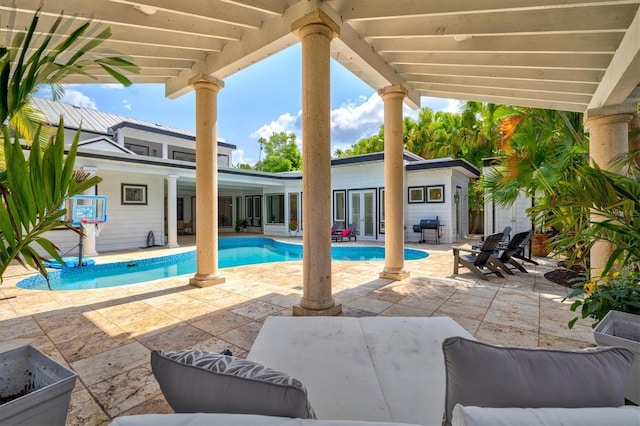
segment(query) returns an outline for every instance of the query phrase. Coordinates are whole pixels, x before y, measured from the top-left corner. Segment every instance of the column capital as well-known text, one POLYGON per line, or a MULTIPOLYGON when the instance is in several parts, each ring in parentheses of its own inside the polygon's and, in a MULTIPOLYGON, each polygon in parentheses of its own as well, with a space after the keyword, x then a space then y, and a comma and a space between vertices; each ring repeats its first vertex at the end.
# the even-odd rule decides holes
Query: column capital
POLYGON ((188 84, 192 86, 196 89, 203 88, 208 88, 212 90, 218 91, 224 87, 224 82, 221 80, 209 75, 203 74, 199 74, 189 79, 188 84))
POLYGON ((291 26, 291 31, 297 36, 302 39, 307 35, 311 33, 320 33, 324 34, 331 39, 339 35, 340 33, 340 28, 338 24, 329 17, 326 13, 319 9, 316 9, 293 22, 291 26))
POLYGON ((606 122, 614 123, 615 122, 626 122, 630 121, 634 112, 637 111, 637 102, 630 102, 621 104, 591 109, 587 110, 584 115, 584 124, 588 127, 589 123, 597 121, 603 124, 601 119, 606 119, 606 122))
POLYGON ((394 84, 396 85, 392 85, 384 87, 383 88, 378 90, 378 94, 382 97, 384 98, 386 96, 390 95, 394 95, 398 96, 399 95, 403 98, 407 96, 408 92, 408 90, 403 86, 399 84, 394 84))
POLYGON ((179 175, 175 175, 169 174, 167 175, 165 175, 165 177, 168 181, 173 180, 178 180, 180 176, 179 175))

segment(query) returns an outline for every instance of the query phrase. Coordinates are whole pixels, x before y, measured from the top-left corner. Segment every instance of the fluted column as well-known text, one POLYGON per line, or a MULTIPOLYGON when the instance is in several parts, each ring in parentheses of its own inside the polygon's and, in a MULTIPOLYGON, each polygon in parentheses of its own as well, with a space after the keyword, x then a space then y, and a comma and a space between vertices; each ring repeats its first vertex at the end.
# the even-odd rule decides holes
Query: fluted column
MULTIPOLYGON (((83 257, 89 257, 98 256, 96 245, 96 224, 87 224, 82 226, 81 231, 85 233, 82 239, 82 253, 83 257)), ((87 177, 92 177, 96 175, 98 170, 96 167, 83 167, 82 170, 89 175, 87 177)), ((95 196, 96 194, 96 186, 89 188, 83 192, 84 195, 95 196)))
POLYGON ((168 239, 167 243, 170 248, 180 247, 177 241, 177 179, 180 177, 176 175, 166 175, 167 185, 167 233, 168 239))
POLYGON ((193 77, 189 82, 195 89, 196 97, 196 215, 198 219, 196 226, 196 250, 197 270, 195 276, 190 279, 190 284, 199 287, 206 287, 222 283, 226 280, 218 272, 218 226, 217 137, 217 94, 224 84, 221 80, 205 75, 193 77))
POLYGON ((293 306, 293 315, 338 315, 342 309, 341 305, 336 305, 332 295, 331 246, 330 234, 331 222, 331 162, 330 139, 330 40, 338 34, 340 28, 319 9, 292 23, 292 31, 301 39, 302 49, 302 130, 303 154, 303 245, 304 250, 303 265, 303 295, 299 306, 293 306))
POLYGON ((404 174, 403 155, 403 121, 402 102, 407 93, 406 89, 399 85, 391 85, 379 91, 384 103, 384 150, 385 214, 385 265, 383 271, 379 274, 380 278, 396 280, 402 280, 408 278, 410 274, 404 268, 404 225, 403 178, 404 174))
MULTIPOLYGON (((601 169, 612 170, 611 160, 621 154, 628 152, 628 126, 633 116, 634 109, 638 107, 634 103, 588 110, 585 116, 585 125, 588 129, 590 134, 589 153, 592 162, 597 164, 601 169)), ((592 276, 599 276, 615 247, 612 243, 605 241, 597 241, 590 250, 590 266, 592 276)), ((591 221, 601 220, 599 214, 591 214, 591 221)))

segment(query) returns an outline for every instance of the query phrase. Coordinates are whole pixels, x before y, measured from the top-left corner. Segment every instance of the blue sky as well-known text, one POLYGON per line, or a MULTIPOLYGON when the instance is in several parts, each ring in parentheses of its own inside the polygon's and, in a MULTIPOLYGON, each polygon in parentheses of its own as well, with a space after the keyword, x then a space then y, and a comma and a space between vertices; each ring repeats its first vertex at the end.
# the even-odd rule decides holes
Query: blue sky
MULTIPOLYGON (((297 44, 224 79, 225 86, 218 94, 218 136, 238 148, 233 160, 234 164, 241 162, 253 164, 259 159, 258 137, 268 138, 272 132, 293 131, 300 139, 301 81, 301 47, 297 44)), ((128 88, 118 85, 70 85, 66 87, 66 96, 60 101, 189 130, 195 130, 195 97, 193 91, 176 99, 167 99, 164 95, 164 85, 157 84, 151 85, 135 84, 128 88)), ((383 121, 383 108, 382 101, 375 91, 339 64, 331 60, 332 151, 352 145, 361 138, 377 133, 383 121)), ((456 111, 459 105, 457 101, 434 98, 422 98, 422 106, 427 106, 436 111, 456 111)), ((417 112, 405 107, 405 115, 417 116, 417 112)))

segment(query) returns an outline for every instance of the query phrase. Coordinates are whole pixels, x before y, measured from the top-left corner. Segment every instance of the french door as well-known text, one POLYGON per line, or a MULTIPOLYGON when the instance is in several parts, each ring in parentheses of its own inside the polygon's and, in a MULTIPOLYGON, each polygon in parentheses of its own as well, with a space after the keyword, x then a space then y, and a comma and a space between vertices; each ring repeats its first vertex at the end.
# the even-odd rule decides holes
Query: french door
POLYGON ((357 191, 349 191, 349 205, 350 219, 349 223, 355 223, 356 227, 356 234, 359 238, 366 239, 375 239, 375 233, 376 201, 376 190, 361 190, 357 191))

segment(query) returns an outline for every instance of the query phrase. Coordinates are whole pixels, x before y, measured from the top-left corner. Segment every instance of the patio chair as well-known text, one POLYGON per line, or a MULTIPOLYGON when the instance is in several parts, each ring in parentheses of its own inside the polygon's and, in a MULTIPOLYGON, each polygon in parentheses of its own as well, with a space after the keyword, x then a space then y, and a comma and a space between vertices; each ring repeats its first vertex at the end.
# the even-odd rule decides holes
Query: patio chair
POLYGON ((452 247, 454 256, 454 275, 458 275, 459 266, 466 267, 477 276, 484 280, 488 280, 487 275, 493 273, 502 278, 505 278, 500 271, 498 267, 491 263, 490 259, 493 253, 497 248, 503 237, 503 233, 497 233, 486 237, 479 249, 477 249, 455 246, 452 247), (471 253, 467 255, 461 255, 459 251, 466 251, 471 253))
MULTIPOLYGON (((506 226, 502 232, 503 236, 501 241, 499 242, 502 244, 507 245, 510 240, 510 234, 512 230, 511 226, 506 226)), ((479 249, 482 245, 484 241, 484 237, 480 239, 482 240, 472 243, 472 248, 475 249, 479 249)))
POLYGON ((498 256, 491 256, 489 260, 492 264, 498 267, 508 274, 513 275, 513 270, 516 269, 526 273, 528 272, 521 263, 514 259, 515 255, 521 252, 523 245, 526 245, 531 237, 533 230, 517 233, 501 251, 498 256))
POLYGON ((347 238, 350 242, 352 237, 356 242, 357 240, 356 229, 356 223, 351 223, 348 228, 336 234, 332 235, 332 240, 336 242, 340 241, 340 242, 344 241, 344 238, 347 238))

